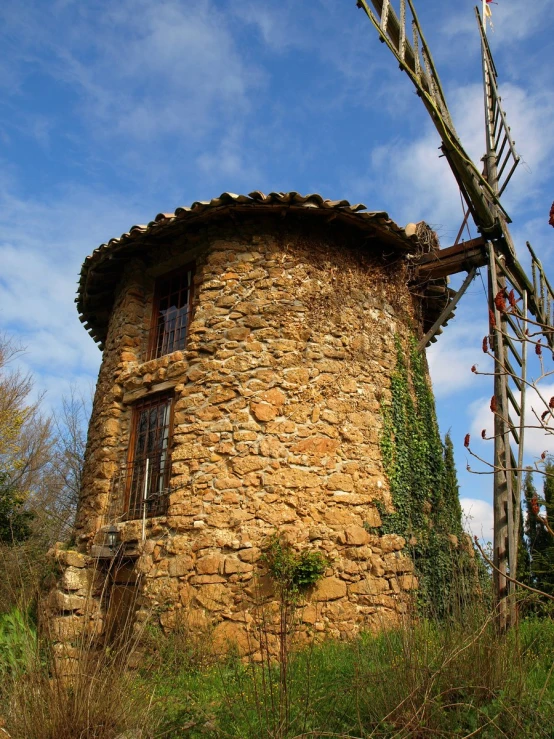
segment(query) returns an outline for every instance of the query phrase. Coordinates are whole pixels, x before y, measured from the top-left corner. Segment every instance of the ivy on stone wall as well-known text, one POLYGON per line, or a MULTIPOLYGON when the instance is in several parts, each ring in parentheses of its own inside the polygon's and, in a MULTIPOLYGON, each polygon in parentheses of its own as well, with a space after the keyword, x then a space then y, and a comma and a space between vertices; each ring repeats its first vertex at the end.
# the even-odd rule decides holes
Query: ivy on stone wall
POLYGON ((413 343, 409 355, 397 340, 397 366, 391 380, 391 400, 382 409, 384 422, 381 446, 385 468, 389 481, 394 512, 390 513, 382 511, 382 533, 396 533, 405 537, 420 580, 419 603, 422 608, 439 617, 447 615, 475 587, 474 568, 463 537, 457 479, 453 462, 452 444, 449 439, 442 443, 437 424, 433 394, 428 382, 424 359, 413 343))

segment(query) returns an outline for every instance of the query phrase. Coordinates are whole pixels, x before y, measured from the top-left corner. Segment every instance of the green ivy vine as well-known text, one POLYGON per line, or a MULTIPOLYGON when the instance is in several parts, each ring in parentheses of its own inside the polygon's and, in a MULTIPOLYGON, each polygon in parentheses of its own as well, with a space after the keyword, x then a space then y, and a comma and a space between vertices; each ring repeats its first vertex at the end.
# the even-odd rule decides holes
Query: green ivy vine
POLYGON ((383 426, 381 445, 383 459, 391 490, 394 512, 388 513, 381 509, 382 521, 381 533, 398 533, 406 539, 420 580, 419 607, 439 617, 445 616, 466 599, 475 586, 474 568, 467 547, 460 546, 464 541, 452 444, 448 436, 443 445, 438 429, 433 395, 427 379, 425 361, 413 342, 408 356, 397 338, 397 365, 391 380, 391 401, 382 406, 383 426))

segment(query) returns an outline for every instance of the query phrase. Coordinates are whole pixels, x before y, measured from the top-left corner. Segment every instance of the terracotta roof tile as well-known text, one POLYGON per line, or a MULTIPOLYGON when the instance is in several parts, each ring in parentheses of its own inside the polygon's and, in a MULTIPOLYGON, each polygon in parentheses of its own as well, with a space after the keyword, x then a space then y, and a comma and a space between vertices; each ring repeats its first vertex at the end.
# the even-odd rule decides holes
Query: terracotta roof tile
POLYGON ((172 213, 159 213, 152 221, 145 225, 134 225, 125 233, 99 246, 85 260, 81 270, 76 301, 81 320, 95 341, 103 345, 107 328, 107 317, 99 318, 98 304, 88 295, 87 288, 91 276, 97 268, 130 245, 138 242, 145 237, 156 236, 165 229, 181 222, 192 222, 208 217, 215 213, 237 207, 242 208, 269 209, 273 207, 284 206, 294 209, 305 209, 325 211, 333 210, 343 219, 364 230, 375 232, 383 241, 401 250, 410 251, 418 247, 417 235, 408 235, 405 230, 394 223, 385 211, 371 212, 361 203, 351 204, 346 200, 327 200, 318 194, 302 195, 293 191, 287 193, 273 192, 266 195, 258 190, 246 195, 242 195, 226 192, 209 201, 194 201, 190 207, 179 207, 172 213))

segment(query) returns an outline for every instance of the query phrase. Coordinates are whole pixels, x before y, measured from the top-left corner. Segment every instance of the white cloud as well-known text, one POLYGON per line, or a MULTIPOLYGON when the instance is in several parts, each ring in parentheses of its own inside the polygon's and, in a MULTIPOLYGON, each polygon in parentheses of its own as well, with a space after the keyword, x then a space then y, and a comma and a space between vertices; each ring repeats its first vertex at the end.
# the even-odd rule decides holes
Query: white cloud
MULTIPOLYGON (((551 12, 551 0, 534 0, 533 5, 524 5, 518 0, 502 0, 501 5, 492 9, 493 30, 487 32, 496 44, 510 45, 517 41, 521 41, 535 35, 544 25, 551 12)), ((445 34, 451 37, 460 37, 460 35, 470 34, 475 37, 478 33, 477 24, 474 14, 464 10, 464 12, 452 15, 443 27, 445 34)))
POLYGON ((78 320, 74 299, 80 266, 85 256, 105 240, 126 230, 131 222, 145 219, 137 217, 136 209, 127 206, 115 197, 108 197, 83 188, 69 192, 45 193, 42 199, 25 200, 16 195, 12 183, 4 183, 0 190, 0 260, 3 266, 0 275, 0 323, 9 334, 16 335, 27 352, 19 358, 19 364, 26 370, 31 370, 37 379, 37 393, 49 387, 54 397, 59 397, 61 387, 66 388, 68 383, 87 384, 95 378, 101 357, 99 350, 78 320))
POLYGON ((463 522, 464 528, 472 537, 476 536, 481 540, 485 542, 491 541, 493 537, 493 525, 494 517, 493 508, 491 504, 483 500, 467 497, 462 497, 460 501, 462 508, 463 522))
MULTIPOLYGON (((382 202, 395 203, 395 219, 402 223, 423 219, 437 228, 445 247, 452 243, 462 219, 462 210, 457 184, 445 159, 440 157, 440 137, 430 122, 423 117, 422 130, 410 140, 390 140, 372 149, 369 175, 359 181, 360 188, 373 190, 382 202)), ((554 153, 554 93, 543 89, 525 89, 514 84, 506 83, 501 86, 502 105, 522 160, 502 198, 504 206, 514 219, 529 216, 529 211, 537 207, 538 192, 551 175, 550 162, 554 153)), ((463 146, 478 168, 482 167, 480 160, 484 152, 483 92, 480 82, 450 89, 447 94, 453 120, 463 146)))
POLYGON ((131 136, 134 140, 155 142, 156 137, 168 135, 201 139, 216 128, 223 114, 230 117, 244 115, 250 104, 248 95, 262 83, 261 71, 251 62, 246 64, 229 28, 227 19, 216 3, 205 1, 191 5, 172 0, 154 4, 146 0, 125 1, 107 6, 99 13, 96 4, 62 8, 59 14, 44 13, 38 9, 22 18, 15 13, 7 13, 8 39, 17 35, 18 43, 13 45, 11 67, 15 77, 22 78, 36 68, 56 81, 67 85, 80 99, 73 111, 80 109, 82 122, 96 137, 131 136))
POLYGON ((483 380, 470 371, 481 351, 482 337, 487 333, 486 314, 486 299, 482 292, 482 285, 478 276, 459 303, 455 316, 443 330, 436 343, 427 348, 427 355, 434 393, 437 398, 442 398, 472 389, 474 394, 483 392, 483 380), (480 311, 476 310, 480 304, 484 308, 480 311))
POLYGON ((295 23, 294 14, 297 6, 293 7, 291 3, 283 2, 273 6, 256 2, 242 0, 232 8, 232 12, 245 24, 255 26, 265 45, 276 51, 283 51, 294 45, 306 46, 306 40, 302 29, 295 23))
MULTIPOLYGON (((525 451, 524 464, 528 465, 538 461, 544 451, 554 455, 554 422, 552 434, 540 428, 540 422, 536 419, 547 409, 550 398, 554 396, 554 383, 547 381, 537 383, 537 390, 530 388, 526 394, 525 430, 524 439, 524 447, 525 451)), ((480 456, 490 460, 492 459, 494 427, 494 415, 490 409, 491 397, 483 397, 473 402, 470 406, 471 424, 471 449, 480 456), (482 440, 481 435, 483 429, 490 440, 482 440)), ((479 465, 478 460, 471 460, 470 464, 473 469, 478 469, 479 465)), ((519 401, 519 395, 515 397, 519 401)))
POLYGON ((251 191, 253 182, 258 182, 262 176, 260 170, 252 161, 241 145, 241 141, 244 137, 244 132, 241 126, 235 125, 225 132, 214 149, 199 155, 196 160, 199 169, 204 175, 208 181, 220 180, 223 178, 229 182, 229 190, 239 189, 238 185, 243 182, 246 189, 251 191))

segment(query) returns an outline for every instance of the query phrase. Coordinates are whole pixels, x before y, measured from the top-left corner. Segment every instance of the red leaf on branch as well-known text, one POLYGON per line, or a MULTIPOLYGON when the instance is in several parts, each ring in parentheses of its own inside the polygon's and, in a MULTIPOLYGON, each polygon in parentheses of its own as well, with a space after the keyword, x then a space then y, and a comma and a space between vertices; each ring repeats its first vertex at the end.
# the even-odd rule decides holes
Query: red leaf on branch
POLYGON ((542 420, 543 422, 547 415, 549 415, 550 411, 548 409, 541 414, 541 422, 542 420))
POLYGON ((497 409, 497 400, 495 395, 494 394, 491 398, 490 407, 491 412, 496 413, 497 409))
POLYGON ((472 373, 477 373, 477 369, 476 365, 473 365, 471 368, 472 373))
POLYGON ((503 312, 506 310, 505 290, 501 289, 497 294, 494 299, 494 303, 498 311, 503 312))
POLYGON ((481 433, 481 435, 482 439, 486 439, 486 429, 483 429, 481 433))
POLYGON ((483 339, 482 347, 483 353, 488 353, 488 338, 486 335, 483 339))
POLYGON ((549 404, 549 408, 554 408, 554 396, 550 398, 549 404))
POLYGON ((508 295, 508 300, 512 308, 515 308, 517 304, 517 300, 516 300, 514 291, 515 290, 511 289, 508 295))
POLYGON ((542 351, 541 340, 540 338, 535 346, 535 353, 537 356, 541 356, 542 355, 542 351))
POLYGON ((545 459, 547 454, 547 450, 543 451, 541 455, 541 459, 543 460, 545 459))
POLYGON ((464 442, 464 447, 468 448, 470 443, 470 435, 469 433, 465 435, 464 442))
POLYGON ((537 496, 535 495, 534 495, 531 500, 530 505, 532 513, 536 516, 538 516, 540 512, 540 508, 537 496))
POLYGON ((496 322, 495 317, 493 311, 489 309, 489 323, 491 330, 495 328, 496 326, 496 322))

